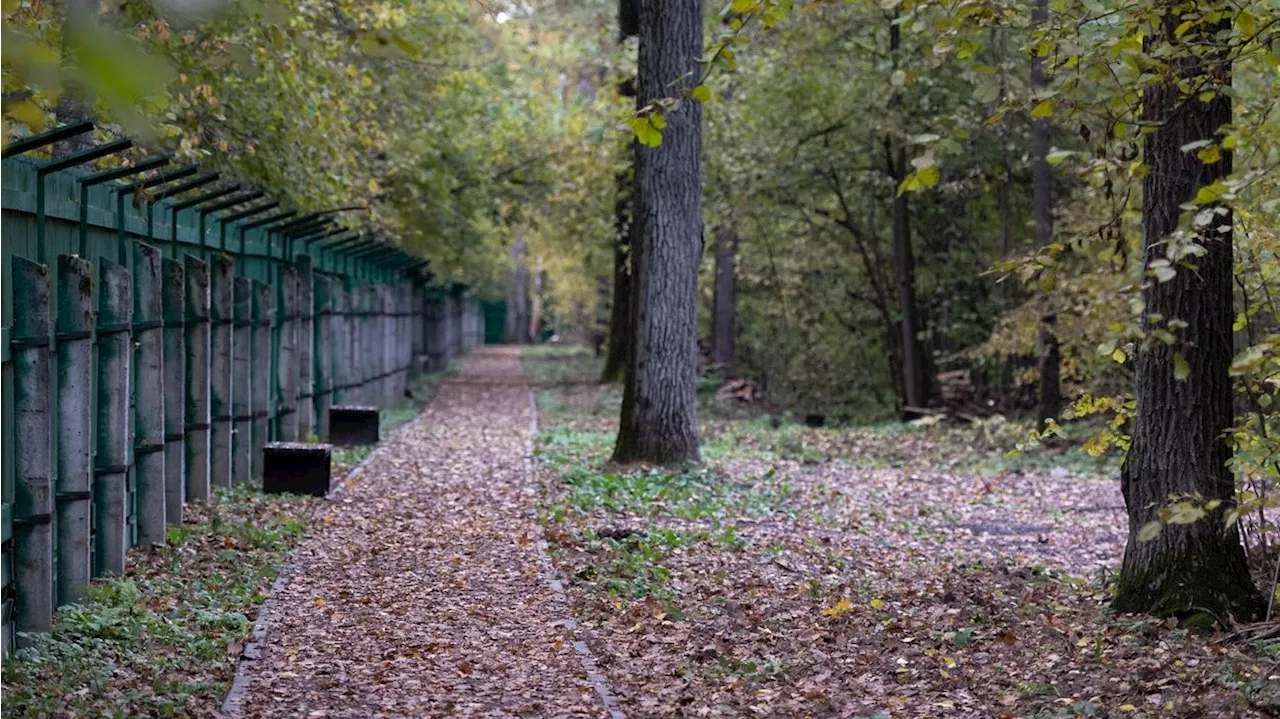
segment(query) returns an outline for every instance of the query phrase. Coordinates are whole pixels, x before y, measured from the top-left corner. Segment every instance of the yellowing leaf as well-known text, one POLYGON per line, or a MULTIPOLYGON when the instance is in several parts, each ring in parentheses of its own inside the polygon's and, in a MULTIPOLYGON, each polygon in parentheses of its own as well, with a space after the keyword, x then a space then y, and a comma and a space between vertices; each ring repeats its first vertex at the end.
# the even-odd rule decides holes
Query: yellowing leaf
POLYGON ((1053 102, 1049 100, 1044 100, 1037 104, 1030 114, 1032 118, 1044 118, 1051 117, 1054 112, 1053 102))
POLYGON ((826 609, 822 610, 822 616, 830 618, 837 618, 853 609, 852 603, 846 599, 841 599, 834 605, 826 609))
POLYGON ((885 608, 888 605, 882 599, 876 598, 870 601, 869 604, 870 607, 877 610, 885 608))
POLYGON ((34 133, 43 130, 47 121, 47 115, 36 103, 30 100, 26 100, 11 105, 5 108, 5 113, 19 122, 25 125, 34 133))
POLYGON ((1182 353, 1179 351, 1174 353, 1173 358, 1174 371, 1173 369, 1174 376, 1177 381, 1186 381, 1190 374, 1190 368, 1188 363, 1182 353))
POLYGON ((1119 707, 1120 712, 1133 712, 1137 710, 1136 706, 1132 704, 1124 704, 1119 707))
POLYGON ((1218 146, 1210 146, 1197 152, 1197 156, 1203 164, 1212 164, 1218 162, 1221 158, 1221 152, 1218 146))
POLYGON ((691 98, 700 102, 708 102, 711 98, 711 93, 710 88, 703 84, 701 84, 694 87, 691 92, 691 98))
POLYGON ((1126 353, 1120 349, 1116 349, 1112 352, 1111 357, 1115 362, 1123 364, 1126 361, 1127 357, 1126 353))

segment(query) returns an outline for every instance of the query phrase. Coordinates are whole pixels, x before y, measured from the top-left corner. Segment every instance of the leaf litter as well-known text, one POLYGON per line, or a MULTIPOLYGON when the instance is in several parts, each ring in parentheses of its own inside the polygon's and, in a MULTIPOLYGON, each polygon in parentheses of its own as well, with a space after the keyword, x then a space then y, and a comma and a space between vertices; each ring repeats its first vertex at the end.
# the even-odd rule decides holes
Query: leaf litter
POLYGON ((537 497, 525 463, 533 409, 515 350, 480 349, 467 358, 460 374, 446 383, 425 412, 367 459, 362 472, 328 500, 295 554, 293 572, 265 615, 267 630, 262 658, 248 670, 243 717, 519 716, 606 717, 563 624, 566 611, 541 575, 537 549, 540 528, 532 516, 537 497))
POLYGON ((606 465, 616 426, 617 388, 584 383, 598 368, 578 354, 526 351, 524 369, 538 387, 540 517, 580 621, 590 631, 599 661, 628 716, 1036 717, 1260 717, 1280 715, 1280 643, 1254 642, 1105 609, 1125 538, 1123 501, 1113 474, 1097 463, 1079 471, 1036 466, 1012 467, 966 444, 932 433, 799 428, 703 415, 704 469, 614 471, 606 465))

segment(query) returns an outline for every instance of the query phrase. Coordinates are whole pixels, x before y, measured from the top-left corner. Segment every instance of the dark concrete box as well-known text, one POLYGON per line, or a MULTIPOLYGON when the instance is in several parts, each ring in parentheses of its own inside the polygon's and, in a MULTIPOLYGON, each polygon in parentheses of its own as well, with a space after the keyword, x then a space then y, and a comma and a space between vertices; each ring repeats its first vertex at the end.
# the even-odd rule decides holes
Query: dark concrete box
POLYGON ((272 442, 264 446, 263 489, 264 493, 282 493, 305 494, 322 497, 329 492, 331 477, 331 446, 327 444, 272 442))
POLYGON ((329 443, 338 446, 359 446, 376 444, 379 440, 379 412, 375 407, 357 406, 332 406, 329 411, 329 443))

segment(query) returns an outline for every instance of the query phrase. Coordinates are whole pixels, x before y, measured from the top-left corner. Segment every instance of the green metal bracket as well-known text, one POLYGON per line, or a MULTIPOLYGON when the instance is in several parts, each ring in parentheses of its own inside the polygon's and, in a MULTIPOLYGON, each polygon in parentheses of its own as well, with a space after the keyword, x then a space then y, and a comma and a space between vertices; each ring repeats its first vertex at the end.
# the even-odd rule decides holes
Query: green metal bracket
MULTIPOLYGON (((189 181, 161 191, 155 194, 151 198, 152 202, 157 202, 209 184, 219 179, 220 173, 215 172, 199 176, 189 181)), ((135 186, 134 190, 144 189, 150 185, 143 183, 139 186, 135 186)))
MULTIPOLYGON (((177 212, 189 208, 198 208, 205 203, 224 198, 242 191, 242 185, 234 184, 229 186, 194 197, 175 204, 172 209, 173 213, 173 220, 176 226, 177 212)), ((202 251, 207 248, 205 228, 207 213, 198 209, 198 235, 202 251)))
MULTIPOLYGON (((87 258, 88 228, 88 195, 90 186, 116 180, 163 166, 169 163, 173 159, 173 154, 169 153, 147 158, 129 167, 116 168, 92 174, 78 179, 80 185, 79 202, 79 245, 78 252, 80 257, 87 258)), ((150 232, 150 219, 147 226, 150 232)))
POLYGON ((261 218, 250 223, 243 225, 243 229, 249 230, 257 228, 277 222, 277 221, 289 218, 297 214, 297 211, 291 210, 282 212, 263 218, 261 218))
MULTIPOLYGON (((56 172, 128 149, 133 145, 132 140, 124 139, 95 146, 84 151, 62 158, 46 162, 37 166, 36 206, 37 262, 47 265, 46 231, 46 191, 45 180, 48 174, 56 172)), ((41 143, 38 147, 49 143, 41 143)))
POLYGON ((4 146, 0 153, 0 159, 4 159, 52 144, 93 130, 95 126, 93 121, 89 120, 70 124, 14 141, 4 146))

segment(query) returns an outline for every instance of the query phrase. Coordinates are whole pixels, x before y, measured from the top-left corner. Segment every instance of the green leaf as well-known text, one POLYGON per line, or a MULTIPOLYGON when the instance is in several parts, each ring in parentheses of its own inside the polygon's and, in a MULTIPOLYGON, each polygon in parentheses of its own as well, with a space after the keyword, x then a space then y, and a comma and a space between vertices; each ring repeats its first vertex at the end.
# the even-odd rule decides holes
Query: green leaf
POLYGON ((1193 200, 1194 204, 1207 204, 1217 201, 1227 194, 1227 188, 1221 181, 1217 181, 1200 189, 1193 200))
POLYGON ((1044 118, 1051 117, 1054 112, 1054 106, 1052 100, 1044 100, 1037 104, 1030 114, 1031 118, 1044 118))
POLYGON ((699 84, 692 89, 691 96, 694 100, 701 102, 708 102, 711 98, 711 91, 709 87, 704 84, 699 84))
POLYGON ((1057 150, 1047 154, 1046 160, 1052 167, 1062 163, 1066 159, 1077 153, 1067 150, 1057 150))
POLYGON ((174 73, 166 61, 146 52, 140 43, 132 38, 105 27, 96 24, 82 27, 68 39, 75 50, 77 68, 75 72, 87 86, 112 104, 132 109, 151 95, 161 92, 174 73))
POLYGON ((1190 366, 1181 352, 1178 351, 1173 354, 1174 376, 1175 380, 1180 381, 1185 381, 1189 378, 1190 372, 1190 366))

